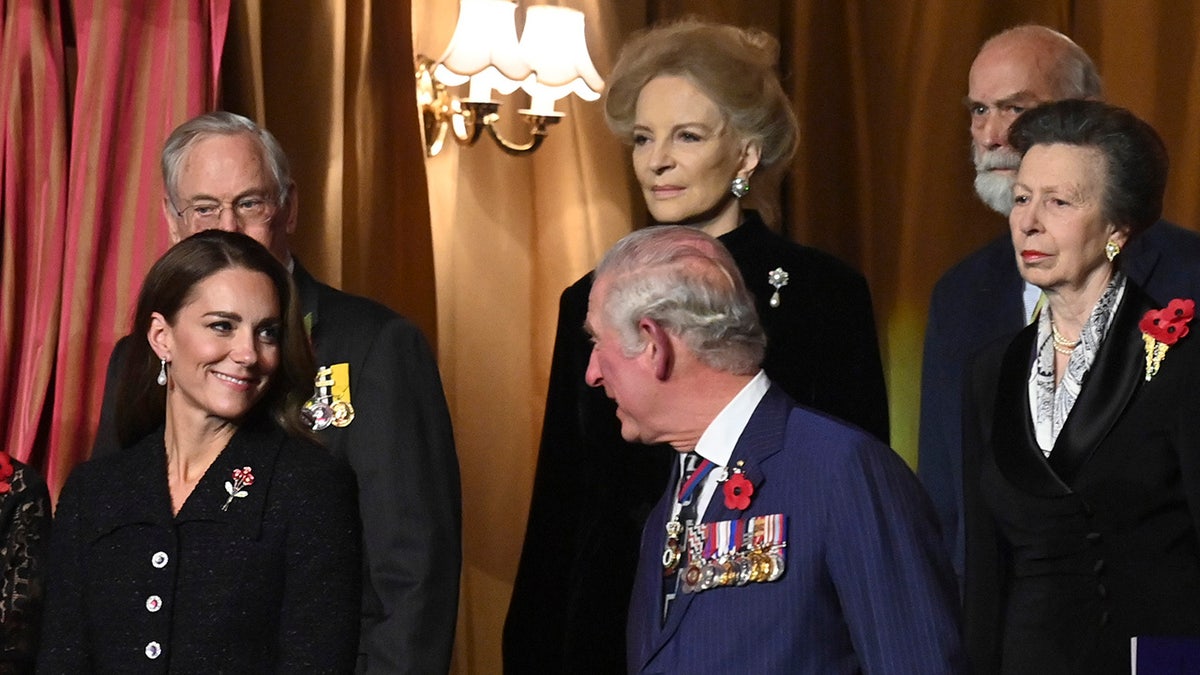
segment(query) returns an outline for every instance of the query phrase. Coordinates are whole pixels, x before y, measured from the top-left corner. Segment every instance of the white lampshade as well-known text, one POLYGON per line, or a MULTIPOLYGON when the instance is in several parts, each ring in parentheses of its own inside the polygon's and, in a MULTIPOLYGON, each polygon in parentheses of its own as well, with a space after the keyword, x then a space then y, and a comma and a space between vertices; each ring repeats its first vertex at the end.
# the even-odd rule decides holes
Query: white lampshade
POLYGON ((554 102, 572 93, 585 100, 593 101, 598 99, 604 83, 593 65, 586 47, 584 14, 577 10, 558 6, 538 5, 527 8, 525 27, 519 44, 520 52, 535 76, 525 78, 520 86, 532 97, 531 112, 543 114, 554 113, 554 102))
POLYGON ((491 87, 506 94, 515 90, 519 84, 531 74, 531 69, 523 57, 517 40, 514 15, 516 4, 507 0, 460 0, 460 10, 457 24, 447 50, 434 69, 434 77, 448 86, 457 86, 472 80, 470 99, 475 100, 487 100, 491 87))

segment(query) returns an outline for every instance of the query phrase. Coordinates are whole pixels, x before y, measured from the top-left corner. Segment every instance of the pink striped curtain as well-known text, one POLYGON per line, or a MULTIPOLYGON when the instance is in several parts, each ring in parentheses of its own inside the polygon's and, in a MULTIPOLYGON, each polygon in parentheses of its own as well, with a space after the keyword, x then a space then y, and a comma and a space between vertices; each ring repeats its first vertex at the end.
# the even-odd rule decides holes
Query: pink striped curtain
MULTIPOLYGON (((60 37, 56 60, 39 55, 55 52, 52 38, 34 42, 24 75, 9 68, 8 52, 15 48, 5 32, 3 77, 22 81, 6 87, 3 110, 7 121, 16 116, 26 120, 24 133, 6 132, 7 144, 22 146, 16 156, 27 163, 10 168, 8 150, 5 154, 3 221, 5 275, 0 280, 4 309, 0 409, 17 411, 18 420, 4 428, 6 449, 42 468, 55 495, 72 468, 87 456, 97 420, 107 358, 115 341, 129 329, 133 304, 143 275, 169 244, 162 218, 158 153, 169 130, 185 119, 215 107, 221 54, 229 17, 229 0, 156 1, 75 0, 70 2, 77 69, 74 79, 66 75, 60 37), (29 81, 59 82, 54 97, 29 81), (51 128, 38 137, 27 120, 32 118, 51 128), (27 259, 9 263, 11 240, 27 259), (9 205, 42 204, 34 214, 9 205), (63 81, 74 81, 70 92, 61 87, 63 81), (67 110, 74 111, 67 127, 67 110)), ((62 15, 53 1, 9 0, 18 15, 37 15, 28 21, 49 36, 61 36, 62 15)))
POLYGON ((58 336, 63 253, 66 230, 66 183, 68 156, 64 54, 60 7, 55 1, 7 0, 3 5, 0 51, 0 112, 3 116, 3 151, 0 155, 0 179, 4 185, 0 201, 0 410, 9 411, 3 448, 21 459, 28 458, 48 404, 58 336))

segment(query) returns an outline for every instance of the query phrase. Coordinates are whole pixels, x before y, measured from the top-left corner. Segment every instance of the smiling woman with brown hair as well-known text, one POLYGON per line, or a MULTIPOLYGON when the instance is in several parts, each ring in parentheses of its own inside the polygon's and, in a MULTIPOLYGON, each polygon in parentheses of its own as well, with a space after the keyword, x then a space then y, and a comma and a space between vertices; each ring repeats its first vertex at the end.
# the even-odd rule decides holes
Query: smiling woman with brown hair
POLYGON ((138 300, 133 340, 116 408, 120 436, 129 447, 76 468, 59 498, 47 577, 47 605, 39 669, 47 672, 130 671, 148 667, 173 672, 349 672, 354 665, 358 633, 360 546, 354 480, 348 467, 313 442, 299 414, 315 371, 290 275, 264 247, 243 234, 211 230, 191 236, 168 251, 149 272, 138 300))

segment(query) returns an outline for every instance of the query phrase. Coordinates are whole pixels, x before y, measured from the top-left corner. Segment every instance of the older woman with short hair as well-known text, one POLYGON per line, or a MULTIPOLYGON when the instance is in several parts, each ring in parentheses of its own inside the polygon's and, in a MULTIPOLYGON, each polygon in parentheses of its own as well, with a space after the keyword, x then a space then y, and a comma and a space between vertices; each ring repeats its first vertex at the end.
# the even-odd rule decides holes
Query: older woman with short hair
POLYGON ((1023 155, 1014 190, 1010 228, 1021 277, 1043 289, 1046 300, 1037 318, 1008 345, 999 364, 990 435, 976 476, 968 475, 967 620, 976 672, 1129 673, 1131 637, 1200 634, 1200 388, 1200 349, 1188 332, 1194 309, 1193 298, 1152 300, 1120 271, 1120 249, 1160 217, 1167 172, 1166 149, 1153 129, 1128 111, 1098 102, 1071 100, 1041 106, 1021 116, 1010 132, 1011 144, 1023 155))
MULTIPOLYGON (((886 394, 869 291, 863 276, 829 254, 797 244, 769 229, 757 211, 746 207, 749 199, 770 194, 797 147, 797 124, 777 75, 778 41, 761 31, 689 20, 647 30, 626 43, 607 85, 605 108, 610 128, 630 146, 634 173, 654 222, 692 226, 718 238, 729 249, 752 294, 768 339, 764 370, 797 402, 851 422, 886 441, 889 434, 886 394)), ((540 449, 526 537, 505 629, 504 655, 507 672, 623 670, 625 619, 643 524, 671 470, 672 452, 624 442, 612 402, 583 381, 591 347, 582 329, 593 277, 590 272, 562 294, 540 449)))

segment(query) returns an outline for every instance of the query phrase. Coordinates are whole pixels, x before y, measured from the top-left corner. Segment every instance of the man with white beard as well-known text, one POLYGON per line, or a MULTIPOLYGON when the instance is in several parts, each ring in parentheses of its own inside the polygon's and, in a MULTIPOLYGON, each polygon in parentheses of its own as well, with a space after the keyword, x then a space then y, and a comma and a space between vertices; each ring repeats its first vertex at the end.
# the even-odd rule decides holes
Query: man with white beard
MULTIPOLYGON (((956 265, 939 280, 933 292, 924 343, 918 473, 937 509, 948 550, 961 583, 965 548, 963 524, 963 396, 972 357, 990 343, 1009 338, 1030 321, 1040 298, 1040 291, 1020 278, 1007 228, 997 238, 956 265)), ((985 204, 1007 218, 1012 206, 1012 188, 1020 158, 1008 142, 1008 127, 1021 113, 1040 104, 1068 98, 1102 99, 1101 79, 1088 55, 1066 36, 1043 26, 1025 25, 1008 29, 985 41, 970 69, 966 104, 970 118, 976 193, 985 204)), ((1117 258, 1122 270, 1160 304, 1176 297, 1200 298, 1200 235, 1160 220, 1129 245, 1117 258)), ((992 412, 984 399, 976 416, 986 428, 992 412)), ((968 436, 986 436, 988 431, 968 425, 968 436)))

